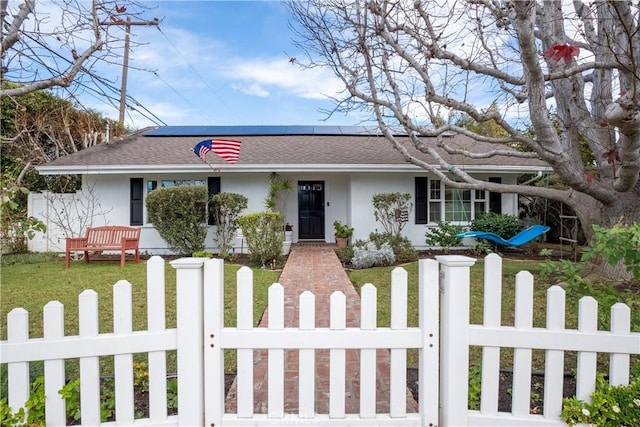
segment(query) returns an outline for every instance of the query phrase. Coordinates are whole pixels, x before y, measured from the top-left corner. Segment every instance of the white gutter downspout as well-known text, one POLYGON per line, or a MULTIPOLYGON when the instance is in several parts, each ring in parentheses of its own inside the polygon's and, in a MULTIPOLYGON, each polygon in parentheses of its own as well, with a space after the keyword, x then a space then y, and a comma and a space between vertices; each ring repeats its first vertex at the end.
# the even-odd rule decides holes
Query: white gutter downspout
POLYGON ((543 177, 543 173, 542 171, 538 171, 536 176, 518 185, 526 186, 524 185, 528 185, 542 178, 543 177))

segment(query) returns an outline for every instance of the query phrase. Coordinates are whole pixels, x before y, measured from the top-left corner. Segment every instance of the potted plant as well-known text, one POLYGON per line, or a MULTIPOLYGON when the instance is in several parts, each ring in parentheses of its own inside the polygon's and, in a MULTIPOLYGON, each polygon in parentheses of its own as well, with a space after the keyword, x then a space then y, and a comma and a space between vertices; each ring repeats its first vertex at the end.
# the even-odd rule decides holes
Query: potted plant
POLYGON ((335 232, 334 235, 336 239, 336 244, 338 248, 345 247, 349 238, 353 234, 354 228, 340 222, 337 220, 333 223, 335 232))
POLYGON ((284 227, 285 235, 285 241, 291 241, 292 239, 292 234, 293 226, 289 223, 287 222, 284 227))

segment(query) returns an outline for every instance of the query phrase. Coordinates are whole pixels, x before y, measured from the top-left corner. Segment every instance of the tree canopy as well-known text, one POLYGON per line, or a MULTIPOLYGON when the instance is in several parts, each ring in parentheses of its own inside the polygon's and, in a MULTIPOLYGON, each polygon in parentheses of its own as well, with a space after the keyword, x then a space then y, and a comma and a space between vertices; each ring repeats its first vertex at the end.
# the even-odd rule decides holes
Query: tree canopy
POLYGON ((378 0, 364 1, 336 0, 311 0, 307 2, 289 1, 297 43, 307 54, 305 59, 295 61, 305 67, 330 67, 344 85, 344 97, 337 99, 335 111, 357 110, 374 119, 389 141, 412 163, 426 169, 450 186, 522 194, 564 201, 576 211, 588 236, 592 224, 609 225, 621 220, 630 222, 640 220, 640 51, 639 4, 620 1, 507 1, 475 0, 450 2, 378 0), (436 137, 440 146, 450 151, 443 134, 463 134, 495 145, 494 151, 483 153, 461 152, 469 156, 503 155, 541 158, 549 164, 566 185, 565 189, 497 184, 481 181, 447 163, 423 137, 436 137), (434 162, 420 162, 394 136, 391 126, 403 126, 415 147, 431 156, 434 162), (452 169, 455 179, 446 173, 452 169), (592 159, 591 165, 582 159, 592 159))
MULTIPOLYGON (((85 110, 73 103, 53 95, 46 91, 37 91, 17 98, 7 97, 0 99, 0 124, 2 131, 0 142, 2 153, 2 173, 11 175, 22 184, 32 189, 44 189, 44 184, 32 168, 64 156, 103 142, 109 137, 115 137, 123 134, 126 130, 113 121, 92 110, 85 110)), ((4 82, 3 87, 9 88, 15 86, 4 82)))

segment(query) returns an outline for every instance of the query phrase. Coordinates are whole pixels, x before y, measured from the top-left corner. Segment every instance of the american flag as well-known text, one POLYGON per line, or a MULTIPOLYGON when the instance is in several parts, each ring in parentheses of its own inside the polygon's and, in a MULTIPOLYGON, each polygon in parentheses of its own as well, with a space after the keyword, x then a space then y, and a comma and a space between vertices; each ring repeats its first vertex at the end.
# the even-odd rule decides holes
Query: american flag
POLYGON ((198 142, 194 148, 194 153, 204 161, 206 161, 206 155, 211 151, 212 151, 229 163, 234 164, 237 162, 239 156, 241 141, 237 140, 210 139, 198 142))

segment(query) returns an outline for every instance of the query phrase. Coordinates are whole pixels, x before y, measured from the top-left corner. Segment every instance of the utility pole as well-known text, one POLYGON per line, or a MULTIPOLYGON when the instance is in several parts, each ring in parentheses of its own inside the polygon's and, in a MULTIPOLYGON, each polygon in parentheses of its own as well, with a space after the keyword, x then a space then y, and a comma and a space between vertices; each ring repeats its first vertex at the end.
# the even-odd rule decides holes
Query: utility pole
POLYGON ((128 16, 126 21, 119 19, 114 19, 110 22, 102 22, 101 25, 115 26, 125 26, 125 31, 124 48, 122 77, 119 115, 119 122, 120 126, 124 126, 124 117, 126 105, 126 95, 128 71, 130 40, 130 30, 131 26, 149 26, 153 25, 157 26, 160 21, 156 18, 150 21, 142 21, 132 22, 130 16, 128 16))

